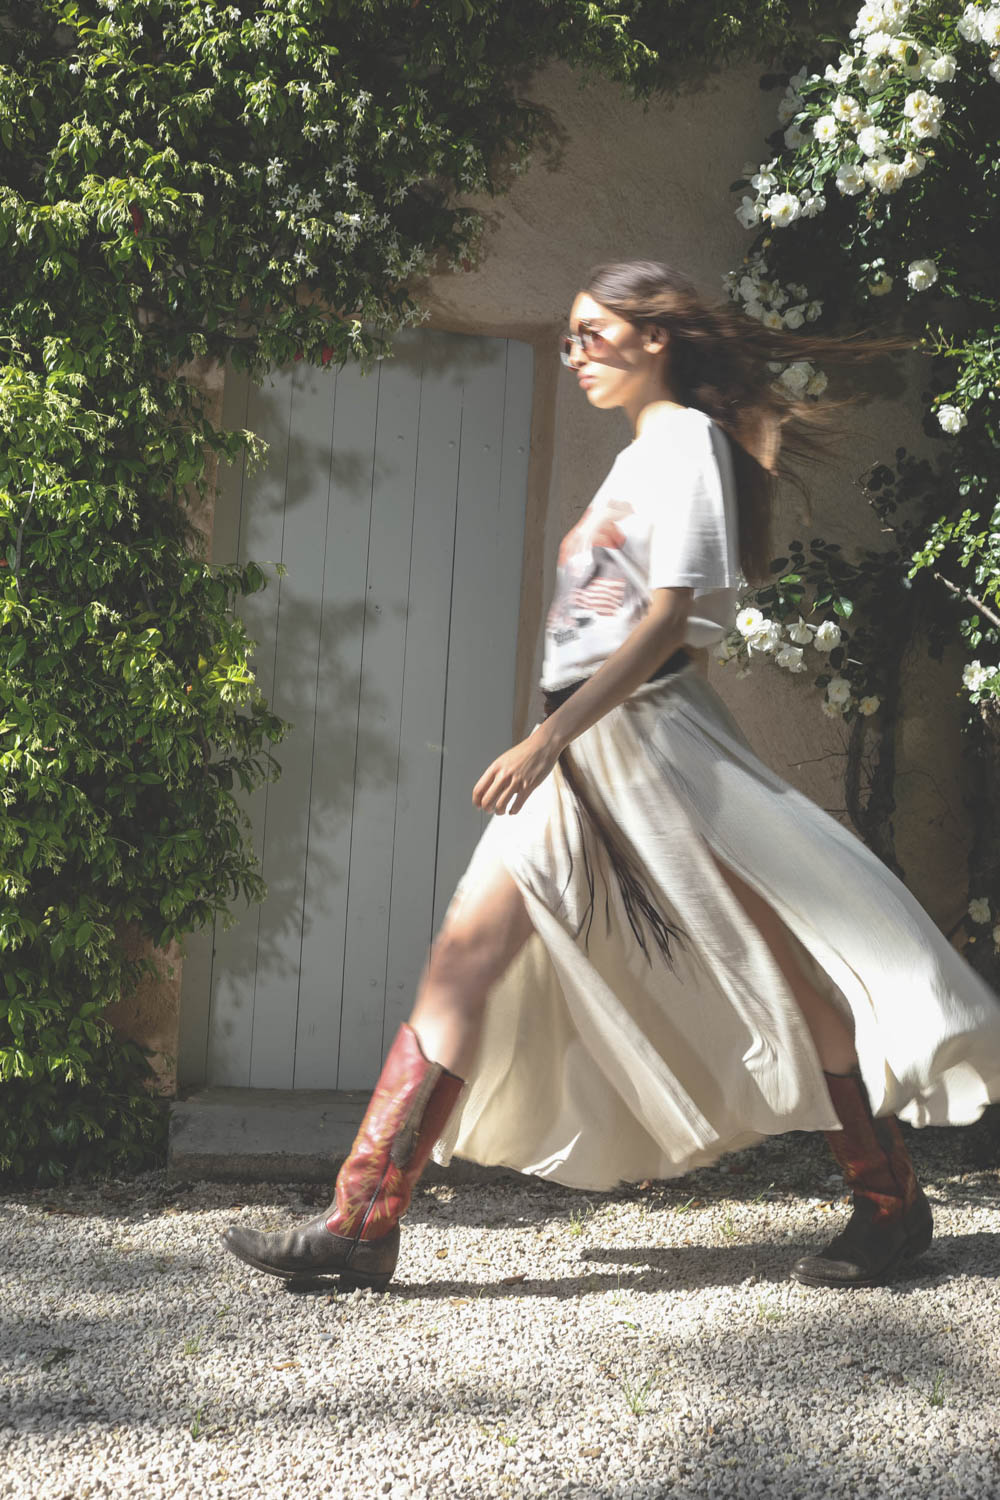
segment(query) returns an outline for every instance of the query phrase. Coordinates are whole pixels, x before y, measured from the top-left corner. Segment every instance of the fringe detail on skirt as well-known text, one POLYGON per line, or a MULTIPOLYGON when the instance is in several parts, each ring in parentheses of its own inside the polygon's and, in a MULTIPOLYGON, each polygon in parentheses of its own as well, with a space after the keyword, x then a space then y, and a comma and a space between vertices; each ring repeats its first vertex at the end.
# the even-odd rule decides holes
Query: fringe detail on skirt
MULTIPOLYGON (((585 924, 584 943, 585 947, 595 913, 595 879, 587 853, 585 823, 603 848, 616 877, 629 925, 639 947, 650 966, 652 959, 645 928, 651 933, 657 949, 670 967, 675 967, 670 941, 683 942, 687 935, 663 914, 649 893, 638 871, 637 862, 627 847, 618 829, 594 801, 583 778, 576 769, 568 750, 563 750, 559 757, 559 766, 577 807, 588 895, 588 902, 580 932, 585 924)), ((606 903, 606 915, 610 925, 610 913, 606 903)))

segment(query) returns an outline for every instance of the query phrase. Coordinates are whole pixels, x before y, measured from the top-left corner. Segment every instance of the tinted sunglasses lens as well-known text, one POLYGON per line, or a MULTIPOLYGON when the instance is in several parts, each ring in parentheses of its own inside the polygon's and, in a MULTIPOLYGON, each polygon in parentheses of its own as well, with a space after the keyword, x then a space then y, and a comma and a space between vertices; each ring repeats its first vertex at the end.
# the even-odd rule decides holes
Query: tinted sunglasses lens
POLYGON ((571 360, 575 341, 567 333, 560 337, 559 344, 560 357, 563 364, 568 366, 571 360))

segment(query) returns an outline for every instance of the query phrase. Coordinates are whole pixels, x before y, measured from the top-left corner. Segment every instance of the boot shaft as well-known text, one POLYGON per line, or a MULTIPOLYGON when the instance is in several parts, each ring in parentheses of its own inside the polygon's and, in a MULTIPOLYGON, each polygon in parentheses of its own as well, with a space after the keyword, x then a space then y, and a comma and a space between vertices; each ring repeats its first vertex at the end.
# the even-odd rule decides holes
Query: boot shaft
POLYGON ((825 1133, 828 1144, 856 1199, 860 1196, 873 1200, 883 1213, 906 1211, 915 1202, 919 1189, 914 1168, 897 1120, 892 1116, 876 1119, 872 1113, 869 1098, 859 1072, 846 1075, 824 1074, 832 1102, 843 1129, 825 1133))
POLYGON ((337 1235, 368 1240, 385 1235, 407 1211, 415 1185, 457 1101, 464 1081, 425 1057, 414 1029, 404 1022, 396 1036, 349 1154, 338 1175, 333 1210, 327 1220, 327 1228, 337 1235))

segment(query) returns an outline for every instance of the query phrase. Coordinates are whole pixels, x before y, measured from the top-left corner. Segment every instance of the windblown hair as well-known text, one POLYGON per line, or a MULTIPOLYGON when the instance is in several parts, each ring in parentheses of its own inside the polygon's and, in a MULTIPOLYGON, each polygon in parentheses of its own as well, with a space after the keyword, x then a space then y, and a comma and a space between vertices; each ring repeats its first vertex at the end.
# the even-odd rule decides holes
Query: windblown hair
POLYGON ((749 583, 766 579, 771 552, 770 534, 773 496, 777 480, 789 480, 801 490, 805 487, 795 465, 830 456, 831 413, 845 402, 816 404, 784 393, 768 363, 820 359, 826 366, 854 364, 901 345, 899 341, 836 337, 768 329, 732 305, 709 305, 687 277, 663 263, 638 260, 598 265, 589 274, 584 288, 596 302, 637 327, 659 327, 667 330, 670 383, 679 400, 708 414, 731 439, 738 505, 740 562, 749 583))

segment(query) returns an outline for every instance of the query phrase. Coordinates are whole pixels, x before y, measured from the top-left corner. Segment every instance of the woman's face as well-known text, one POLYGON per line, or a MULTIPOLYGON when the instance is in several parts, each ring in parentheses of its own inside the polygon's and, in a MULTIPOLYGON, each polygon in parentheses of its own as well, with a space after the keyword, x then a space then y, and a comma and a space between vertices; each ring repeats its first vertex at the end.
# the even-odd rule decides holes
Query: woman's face
POLYGON ((666 339, 660 330, 636 327, 597 302, 587 292, 580 292, 572 305, 569 327, 572 334, 590 334, 586 347, 574 343, 569 358, 569 366, 576 375, 591 405, 603 409, 633 405, 637 397, 647 396, 651 387, 665 381, 666 367, 664 352, 666 339))

